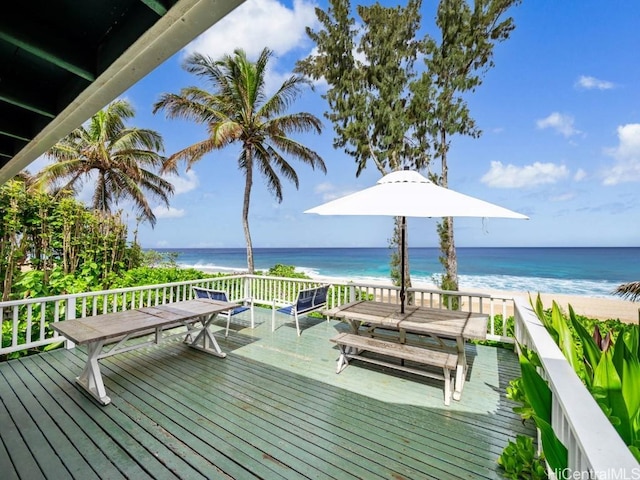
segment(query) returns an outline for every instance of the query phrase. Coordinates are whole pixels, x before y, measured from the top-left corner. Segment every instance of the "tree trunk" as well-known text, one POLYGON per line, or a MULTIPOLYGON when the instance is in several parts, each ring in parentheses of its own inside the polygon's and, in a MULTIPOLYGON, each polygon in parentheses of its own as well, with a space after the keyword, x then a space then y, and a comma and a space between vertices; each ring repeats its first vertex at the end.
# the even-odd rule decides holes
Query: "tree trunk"
POLYGON ((246 172, 246 177, 244 194, 242 220, 247 250, 247 258, 248 274, 254 274, 254 264, 252 244, 248 218, 249 214, 250 196, 252 184, 252 164, 251 155, 247 154, 248 158, 246 172))
POLYGON ((413 295, 406 293, 406 290, 412 286, 410 274, 409 255, 408 247, 409 243, 408 235, 408 231, 406 223, 406 217, 400 217, 401 238, 399 244, 399 258, 401 258, 401 263, 404 267, 402 270, 402 277, 405 288, 406 305, 411 305, 414 303, 413 299, 413 295), (404 235, 401 234, 404 229, 404 235))
MULTIPOLYGON (((440 243, 443 263, 445 268, 445 277, 442 283, 442 289, 459 291, 457 269, 457 255, 455 247, 454 234, 454 223, 452 217, 444 217, 443 224, 440 233, 440 243)), ((441 182, 441 187, 448 188, 447 144, 447 138, 446 131, 442 130, 440 139, 442 151, 441 156, 441 167, 442 171, 441 182)))
POLYGON ((453 234, 454 226, 454 220, 451 216, 444 219, 447 233, 448 241, 446 245, 446 251, 444 252, 446 259, 446 266, 449 289, 458 291, 459 289, 457 270, 457 255, 455 247, 454 232, 453 234))

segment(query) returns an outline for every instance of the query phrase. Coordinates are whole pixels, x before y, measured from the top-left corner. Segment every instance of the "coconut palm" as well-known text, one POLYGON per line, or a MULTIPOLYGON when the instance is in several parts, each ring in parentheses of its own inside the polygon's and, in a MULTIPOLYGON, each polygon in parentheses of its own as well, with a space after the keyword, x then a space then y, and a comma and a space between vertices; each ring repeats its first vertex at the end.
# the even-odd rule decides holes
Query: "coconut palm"
POLYGON ((619 285, 613 293, 629 300, 634 301, 640 299, 640 280, 635 282, 631 282, 619 285))
POLYGON ((237 162, 245 177, 242 218, 247 250, 248 272, 254 272, 253 251, 248 219, 251 191, 256 170, 264 177, 267 187, 273 194, 278 202, 282 202, 282 185, 279 174, 299 187, 298 176, 286 157, 293 157, 312 167, 327 172, 321 156, 287 135, 296 132, 321 131, 321 120, 309 113, 287 113, 288 108, 297 97, 306 81, 300 76, 292 76, 282 84, 274 95, 268 98, 265 89, 266 68, 272 52, 265 47, 254 64, 249 61, 244 51, 239 49, 217 61, 197 53, 188 57, 185 63, 185 70, 206 80, 211 86, 212 92, 194 86, 183 88, 179 94, 164 93, 154 107, 154 113, 164 109, 168 118, 187 119, 206 126, 208 134, 206 138, 177 152, 169 157, 165 167, 175 169, 178 162, 184 161, 188 170, 206 154, 233 144, 241 144, 241 149, 237 162))
POLYGON ((159 153, 164 150, 162 138, 158 133, 152 130, 126 126, 125 121, 135 116, 135 111, 126 100, 116 100, 97 113, 84 125, 76 129, 60 141, 44 155, 56 161, 45 167, 38 175, 38 183, 43 184, 58 192, 69 192, 78 193, 86 181, 95 181, 95 187, 91 206, 99 211, 111 212, 113 207, 121 201, 128 200, 132 201, 142 220, 148 220, 153 227, 157 220, 147 199, 148 195, 168 206, 170 197, 174 189, 172 184, 159 175, 167 160, 159 153))

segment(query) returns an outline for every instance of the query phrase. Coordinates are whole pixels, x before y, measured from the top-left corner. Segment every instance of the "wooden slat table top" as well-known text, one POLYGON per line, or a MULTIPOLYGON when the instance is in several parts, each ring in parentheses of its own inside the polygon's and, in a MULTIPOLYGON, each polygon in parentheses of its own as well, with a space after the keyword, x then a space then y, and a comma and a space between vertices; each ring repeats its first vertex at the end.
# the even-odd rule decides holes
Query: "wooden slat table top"
POLYGON ((193 317, 214 313, 219 313, 228 310, 237 306, 236 304, 202 298, 192 300, 137 309, 137 311, 143 312, 172 321, 177 321, 193 317))
POLYGON ((374 301, 356 301, 324 312, 331 317, 354 321, 358 321, 385 328, 400 329, 414 333, 457 337, 461 336, 467 339, 486 339, 486 331, 489 316, 485 314, 425 307, 405 306, 405 312, 400 314, 400 305, 374 301))
POLYGON ((161 327, 184 320, 204 315, 222 312, 234 307, 234 304, 206 299, 199 299, 158 306, 105 314, 78 319, 68 320, 51 324, 52 328, 72 341, 78 344, 85 344, 93 341, 106 340, 161 327))

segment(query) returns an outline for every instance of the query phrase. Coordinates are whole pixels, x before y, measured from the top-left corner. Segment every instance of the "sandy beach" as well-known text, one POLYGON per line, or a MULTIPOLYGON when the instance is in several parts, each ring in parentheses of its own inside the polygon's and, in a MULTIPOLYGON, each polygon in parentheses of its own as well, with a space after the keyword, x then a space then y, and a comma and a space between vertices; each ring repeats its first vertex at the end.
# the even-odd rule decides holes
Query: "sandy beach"
MULTIPOLYGON (((459 290, 468 293, 478 293, 489 294, 497 298, 511 299, 519 297, 528 303, 530 295, 534 300, 539 293, 546 309, 551 307, 554 300, 567 313, 569 303, 576 313, 587 317, 601 320, 616 319, 629 323, 640 323, 640 302, 634 302, 614 297, 610 298, 535 292, 500 291, 494 290, 468 289, 463 286, 459 290)), ((326 277, 314 276, 314 279, 328 282, 349 283, 351 280, 326 277)), ((434 284, 413 284, 414 288, 435 289, 434 284)), ((366 282, 371 285, 389 285, 389 282, 366 282)), ((507 308, 507 315, 513 315, 513 308, 507 308)), ((488 301, 483 308, 485 312, 489 311, 488 301)), ((501 309, 495 313, 501 313, 501 309)))
MULTIPOLYGON (((568 312, 568 305, 571 305, 575 312, 580 315, 601 320, 616 319, 629 323, 635 323, 639 322, 640 308, 640 302, 632 302, 624 299, 593 297, 577 295, 569 295, 550 293, 540 293, 541 298, 545 308, 551 308, 553 300, 566 312, 568 312)), ((535 300, 539 292, 519 292, 489 291, 481 291, 481 293, 489 293, 496 297, 505 298, 510 298, 521 297, 528 303, 530 295, 535 300)))

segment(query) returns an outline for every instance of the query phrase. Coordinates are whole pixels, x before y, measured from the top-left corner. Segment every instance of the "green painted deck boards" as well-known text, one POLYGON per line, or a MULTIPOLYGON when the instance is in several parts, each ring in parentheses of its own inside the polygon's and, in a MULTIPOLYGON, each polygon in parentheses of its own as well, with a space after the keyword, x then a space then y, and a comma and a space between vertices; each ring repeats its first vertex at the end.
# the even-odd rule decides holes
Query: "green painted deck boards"
POLYGON ((255 331, 238 324, 235 316, 228 340, 224 338, 221 320, 216 335, 228 358, 222 359, 194 350, 176 341, 112 356, 100 362, 111 404, 102 408, 74 384, 86 358, 84 349, 60 350, 0 364, 0 476, 4 479, 122 478, 351 479, 412 479, 501 478, 496 459, 508 441, 520 433, 532 433, 511 410, 513 405, 505 397, 504 388, 520 372, 514 353, 490 347, 467 345, 467 356, 471 364, 461 401, 444 406, 442 382, 356 361, 339 375, 335 373, 338 351, 328 339, 347 328, 344 324, 302 317, 302 336, 298 338, 291 318, 280 316, 276 332, 270 332, 270 311, 257 310, 255 331))

